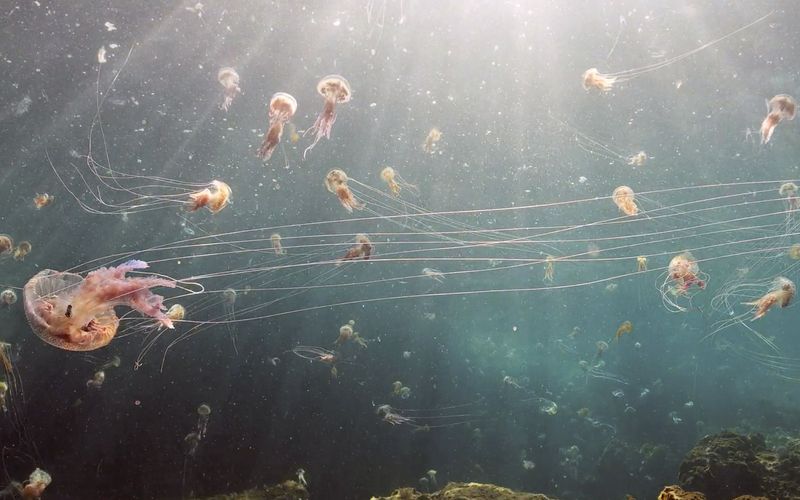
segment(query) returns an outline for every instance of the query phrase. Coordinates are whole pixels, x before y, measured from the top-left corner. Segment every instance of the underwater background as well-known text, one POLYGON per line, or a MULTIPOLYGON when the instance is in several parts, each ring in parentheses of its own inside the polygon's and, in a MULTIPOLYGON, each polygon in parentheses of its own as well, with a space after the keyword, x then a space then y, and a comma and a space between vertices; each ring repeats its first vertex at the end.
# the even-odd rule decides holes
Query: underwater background
POLYGON ((675 483, 679 463, 701 437, 726 428, 762 433, 775 445, 798 432, 800 360, 796 307, 772 311, 756 324, 770 344, 750 335, 750 317, 718 333, 717 326, 734 311, 716 311, 710 302, 730 283, 796 277, 797 264, 784 249, 798 242, 796 220, 777 191, 782 182, 799 179, 797 123, 781 123, 768 145, 757 144, 765 101, 777 94, 799 95, 795 2, 516 1, 248 1, 46 2, 7 4, 0 13, 0 190, 0 232, 33 244, 25 260, 0 259, 0 284, 19 293, 18 303, 0 308, 0 334, 25 388, 21 419, 0 418, 4 486, 40 466, 54 477, 43 498, 192 498, 294 479, 302 468, 312 498, 362 499, 404 486, 432 487, 431 468, 440 487, 448 481, 481 481, 568 499, 654 498, 664 485, 675 483), (87 354, 56 349, 38 339, 26 322, 21 287, 41 269, 89 271, 130 258, 150 261, 152 273, 203 284, 203 292, 184 296, 188 322, 163 333, 134 370, 148 332, 124 328, 109 346, 87 354), (232 204, 216 215, 175 206, 137 213, 89 214, 78 201, 93 203, 87 154, 111 171, 197 183, 221 178, 233 188, 232 204), (310 138, 284 139, 269 162, 255 156, 268 122, 266 107, 272 94, 281 90, 298 98, 297 130, 308 129, 323 105, 315 84, 327 74, 342 74, 352 86, 352 101, 340 105, 332 135, 303 156, 310 138), (665 309, 659 288, 672 255, 692 250, 710 279, 681 313, 665 309), (580 75, 588 68, 637 68, 669 59, 731 32, 772 11, 767 19, 704 50, 603 92, 583 90, 580 75), (340 327, 352 320, 368 347, 345 346, 338 369, 295 355, 297 345, 333 349, 340 327), (349 214, 323 184, 327 171, 342 168, 366 197, 366 210, 349 214), (608 197, 621 184, 644 194, 636 221, 625 220, 608 197), (243 87, 227 113, 222 111, 218 69, 236 67, 243 87), (370 235, 376 253, 371 261, 335 264, 359 232, 370 235), (388 194, 379 173, 388 164, 411 185, 399 200, 388 194), (206 435, 190 455, 185 437, 195 429, 202 403, 211 408, 206 435), (99 391, 86 386, 96 369, 118 355, 99 391), (391 426, 378 410, 386 403, 414 420, 391 426), (421 147, 434 126, 443 132, 432 154, 421 147), (269 236, 279 230, 287 255, 272 255, 269 236), (644 149, 649 158, 642 166, 629 166, 623 158, 644 149), (33 195, 46 192, 56 197, 50 206, 34 209, 33 195), (222 290, 237 289, 234 310, 227 310, 222 290), (638 255, 648 255, 649 272, 636 273, 638 255), (410 390, 404 399, 392 386, 397 381, 410 390), (191 338, 172 344, 179 333, 191 329, 191 338), (397 250, 417 252, 380 262, 397 250), (625 320, 633 331, 614 335, 625 320), (545 281, 549 255, 554 280, 545 281), (101 46, 109 62, 97 64, 101 46), (256 233, 262 241, 241 242, 256 233))

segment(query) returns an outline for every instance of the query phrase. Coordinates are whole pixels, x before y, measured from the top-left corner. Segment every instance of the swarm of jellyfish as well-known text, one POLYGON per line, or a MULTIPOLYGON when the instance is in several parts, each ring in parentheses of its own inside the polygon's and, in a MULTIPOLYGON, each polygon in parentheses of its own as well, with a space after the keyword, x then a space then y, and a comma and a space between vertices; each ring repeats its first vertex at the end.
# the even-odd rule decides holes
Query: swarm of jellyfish
POLYGON ((278 92, 273 95, 269 104, 269 126, 262 143, 258 151, 257 156, 264 160, 268 160, 281 140, 285 124, 295 115, 297 108, 297 102, 295 98, 288 93, 278 92))
POLYGON ((348 185, 348 175, 342 170, 338 169, 334 169, 329 171, 325 178, 325 185, 327 190, 331 193, 335 194, 343 207, 349 212, 355 210, 362 210, 365 206, 361 201, 357 200, 348 185))
POLYGON ((323 110, 318 116, 313 126, 304 133, 314 134, 314 142, 304 150, 304 157, 324 137, 329 140, 332 129, 337 117, 336 110, 337 105, 349 102, 352 96, 350 84, 344 77, 337 75, 328 75, 320 80, 317 85, 317 92, 323 97, 324 103, 323 110))
POLYGON ((115 267, 104 267, 89 273, 85 278, 77 274, 46 269, 41 271, 27 282, 24 288, 24 302, 27 319, 34 332, 45 342, 65 350, 82 351, 93 350, 107 345, 116 334, 120 322, 113 309, 117 306, 126 306, 155 319, 168 328, 173 328, 172 321, 164 314, 163 297, 153 294, 149 289, 154 287, 176 288, 176 282, 170 279, 155 277, 125 277, 126 273, 147 268, 148 264, 142 261, 133 260, 115 267))
POLYGON ((760 129, 761 137, 761 143, 765 144, 769 142, 777 125, 784 120, 793 120, 796 114, 796 102, 791 96, 784 94, 778 94, 767 102, 768 114, 762 122, 760 129))
POLYGON ((223 101, 220 105, 220 109, 224 111, 228 111, 234 99, 241 91, 239 86, 240 78, 237 72, 232 67, 223 67, 218 71, 217 78, 220 84, 223 88, 224 97, 223 101))

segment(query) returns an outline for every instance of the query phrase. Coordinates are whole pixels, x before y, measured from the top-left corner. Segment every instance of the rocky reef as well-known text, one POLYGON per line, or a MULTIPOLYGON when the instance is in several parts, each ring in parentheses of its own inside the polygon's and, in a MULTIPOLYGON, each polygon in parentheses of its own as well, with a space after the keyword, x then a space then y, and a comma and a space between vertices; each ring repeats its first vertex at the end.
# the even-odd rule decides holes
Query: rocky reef
POLYGON ((372 497, 372 500, 557 500, 542 494, 517 492, 510 489, 490 484, 474 483, 462 483, 450 482, 442 489, 433 493, 421 493, 412 488, 402 488, 394 491, 391 495, 383 497, 372 497))
POLYGON ((737 496, 742 499, 763 497, 779 499, 800 498, 800 439, 791 439, 778 449, 768 449, 763 436, 759 434, 742 435, 727 431, 705 437, 689 452, 680 466, 679 475, 680 484, 684 489, 702 492, 708 500, 728 500, 737 496))
POLYGON ((204 497, 203 500, 309 500, 309 493, 303 485, 293 480, 289 480, 276 485, 253 489, 237 493, 216 495, 211 497, 204 497))

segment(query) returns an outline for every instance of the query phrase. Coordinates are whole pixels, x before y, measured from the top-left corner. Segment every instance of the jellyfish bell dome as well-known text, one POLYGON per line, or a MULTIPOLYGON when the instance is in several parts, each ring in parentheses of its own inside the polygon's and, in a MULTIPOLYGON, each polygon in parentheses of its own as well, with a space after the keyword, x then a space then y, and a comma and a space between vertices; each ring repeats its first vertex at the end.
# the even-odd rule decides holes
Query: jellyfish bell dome
POLYGON ((286 115, 290 118, 296 113, 297 107, 297 101, 292 95, 282 92, 276 92, 271 98, 269 106, 271 113, 282 113, 286 115))
POLYGON ((793 97, 786 94, 778 94, 768 101, 768 106, 770 113, 779 113, 781 118, 782 119, 793 120, 796 114, 796 102, 793 97))
POLYGON ((96 307, 81 307, 89 304, 81 304, 81 297, 75 296, 83 279, 80 275, 47 269, 40 272, 27 282, 23 291, 26 317, 35 334, 45 342, 59 348, 72 351, 89 351, 105 346, 114 338, 119 325, 119 321, 112 306, 96 307), (77 318, 73 311, 81 308, 92 309, 90 317, 85 322, 77 318))
POLYGON ((348 180, 346 173, 342 170, 338 169, 333 169, 328 172, 325 179, 325 184, 328 191, 332 193, 336 193, 336 189, 343 184, 346 184, 348 180))
POLYGON ((227 86, 231 84, 238 84, 239 79, 239 75, 233 68, 229 67, 222 67, 218 72, 218 80, 223 86, 227 86))
POLYGON ((351 100, 351 88, 349 82, 342 76, 333 74, 326 76, 319 81, 317 86, 317 90, 319 94, 326 98, 330 97, 338 103, 345 103, 351 100))

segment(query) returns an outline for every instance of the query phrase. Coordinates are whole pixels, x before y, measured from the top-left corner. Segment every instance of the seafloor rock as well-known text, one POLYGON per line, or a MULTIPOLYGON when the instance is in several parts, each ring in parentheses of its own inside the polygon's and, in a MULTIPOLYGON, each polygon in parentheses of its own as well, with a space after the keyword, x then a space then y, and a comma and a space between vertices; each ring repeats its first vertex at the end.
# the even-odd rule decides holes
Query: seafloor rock
POLYGON ((659 493, 658 500, 706 500, 706 496, 699 492, 693 491, 684 491, 680 486, 675 485, 667 486, 659 493))
POLYGON ((402 488, 394 491, 391 495, 384 497, 372 497, 372 500, 556 500, 555 498, 540 494, 517 492, 510 489, 489 484, 475 483, 457 483, 451 482, 439 491, 432 493, 421 493, 412 488, 402 488))
POLYGON ((243 492, 237 493, 216 495, 211 497, 206 497, 202 500, 309 500, 309 494, 303 485, 293 480, 289 480, 276 485, 248 490, 243 492))
POLYGON ((709 500, 728 500, 737 495, 747 498, 765 497, 779 499, 800 498, 800 447, 800 440, 791 440, 778 451, 767 450, 763 435, 757 434, 745 436, 726 431, 704 438, 689 452, 680 467, 679 478, 681 485, 685 488, 704 492, 709 500))

